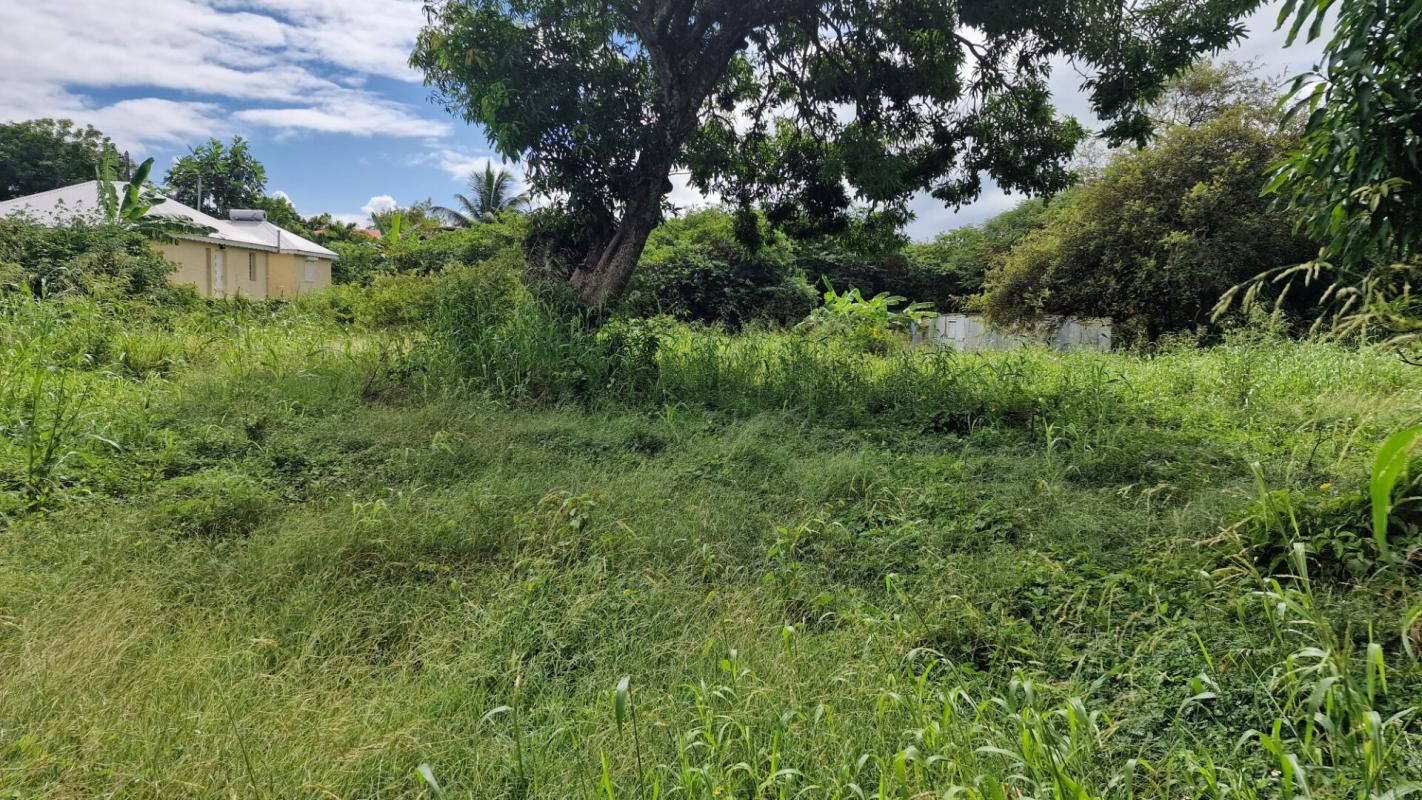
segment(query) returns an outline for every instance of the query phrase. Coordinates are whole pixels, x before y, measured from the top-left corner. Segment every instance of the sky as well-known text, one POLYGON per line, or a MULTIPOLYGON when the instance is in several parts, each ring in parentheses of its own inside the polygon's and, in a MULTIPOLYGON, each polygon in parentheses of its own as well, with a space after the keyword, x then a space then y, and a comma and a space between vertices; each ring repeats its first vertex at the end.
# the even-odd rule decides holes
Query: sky
MULTIPOLYGON (((328 213, 356 222, 373 211, 429 199, 448 205, 473 170, 498 161, 481 132, 438 107, 407 60, 423 18, 421 0, 0 0, 0 29, 7 33, 0 55, 0 122, 55 116, 96 126, 137 159, 155 156, 158 172, 209 137, 245 136, 267 169, 267 193, 287 196, 302 214, 328 213)), ((1319 47, 1299 44, 1284 50, 1282 34, 1273 31, 1274 7, 1248 18, 1249 37, 1223 57, 1257 60, 1267 75, 1297 74, 1315 63, 1319 47)), ((909 235, 922 240, 959 225, 978 223, 1020 201, 991 187, 975 204, 955 211, 926 196, 915 198, 909 235)), ((1057 107, 1091 127, 1095 123, 1078 88, 1082 78, 1069 68, 1056 70, 1051 84, 1057 107)), ((706 202, 682 183, 671 197, 682 206, 706 202)))

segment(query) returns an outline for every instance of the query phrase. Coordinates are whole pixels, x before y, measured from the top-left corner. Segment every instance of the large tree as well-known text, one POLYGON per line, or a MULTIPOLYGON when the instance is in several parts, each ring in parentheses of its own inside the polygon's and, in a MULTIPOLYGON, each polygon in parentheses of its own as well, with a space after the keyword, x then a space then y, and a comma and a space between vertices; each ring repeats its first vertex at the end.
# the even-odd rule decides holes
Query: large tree
POLYGON ((214 138, 179 158, 167 172, 165 182, 169 193, 176 199, 205 212, 222 215, 234 208, 249 208, 258 206, 264 196, 266 177, 264 166, 252 155, 248 142, 242 137, 237 135, 228 146, 214 138))
POLYGON ((501 154, 526 160, 534 189, 563 199, 584 235, 566 277, 589 305, 602 306, 619 297, 660 214, 673 171, 688 170, 693 183, 743 206, 762 205, 774 221, 816 226, 841 223, 852 201, 879 208, 900 208, 914 192, 926 190, 950 205, 976 199, 987 175, 1012 192, 1051 192, 1069 183, 1069 154, 1086 133, 1075 121, 1057 117, 1046 86, 1052 59, 1069 59, 1088 75, 1083 84, 1112 141, 1140 140, 1150 131, 1145 105, 1165 81, 1200 55, 1236 41, 1243 31, 1235 20, 1258 5, 1255 0, 811 0, 442 0, 431 3, 412 58, 446 108, 483 127, 501 154))
POLYGON ((0 125, 0 201, 28 195, 94 179, 97 171, 107 166, 118 166, 118 153, 109 138, 90 125, 80 129, 72 120, 38 119, 0 125))

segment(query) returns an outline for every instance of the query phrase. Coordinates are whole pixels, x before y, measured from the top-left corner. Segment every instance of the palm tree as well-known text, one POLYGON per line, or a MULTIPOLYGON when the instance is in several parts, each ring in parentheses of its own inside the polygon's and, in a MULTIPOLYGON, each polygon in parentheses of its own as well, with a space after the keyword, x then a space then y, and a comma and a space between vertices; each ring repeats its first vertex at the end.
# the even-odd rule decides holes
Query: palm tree
POLYGON ((458 208, 436 207, 432 209, 458 227, 468 227, 477 224, 493 222, 500 212, 524 210, 530 203, 529 193, 511 194, 514 182, 513 173, 503 169, 495 169, 491 164, 487 164, 482 172, 474 171, 469 179, 470 196, 455 194, 458 208))

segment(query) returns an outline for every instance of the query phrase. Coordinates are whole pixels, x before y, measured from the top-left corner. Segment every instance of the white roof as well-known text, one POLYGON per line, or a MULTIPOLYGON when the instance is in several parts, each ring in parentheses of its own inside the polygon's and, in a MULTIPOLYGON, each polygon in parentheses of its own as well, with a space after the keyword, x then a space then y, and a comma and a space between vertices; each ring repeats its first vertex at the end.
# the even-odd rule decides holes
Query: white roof
MULTIPOLYGON (((172 199, 165 198, 149 210, 149 214, 179 217, 214 230, 206 235, 182 235, 177 238, 205 241, 281 253, 289 253, 328 259, 337 259, 337 253, 266 221, 228 220, 218 219, 172 199)), ((36 194, 0 202, 0 217, 26 215, 43 224, 56 224, 77 218, 95 219, 101 215, 98 181, 89 181, 36 194)), ((115 188, 121 195, 126 184, 115 181, 115 188)))

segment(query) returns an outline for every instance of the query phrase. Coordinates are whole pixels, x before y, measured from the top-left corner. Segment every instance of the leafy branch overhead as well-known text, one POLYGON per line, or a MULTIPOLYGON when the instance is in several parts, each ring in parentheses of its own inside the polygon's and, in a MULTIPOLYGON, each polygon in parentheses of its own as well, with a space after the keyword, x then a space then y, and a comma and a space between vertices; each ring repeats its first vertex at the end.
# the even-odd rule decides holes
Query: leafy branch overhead
POLYGON ((1065 57, 1091 73, 1084 86, 1112 141, 1143 140, 1151 130, 1147 106, 1167 79, 1204 52, 1224 47, 1241 37, 1237 19, 1255 7, 1253 0, 1152 0, 1136 3, 1071 0, 1049 5, 1019 0, 993 4, 944 0, 628 0, 593 4, 564 0, 447 0, 430 4, 412 59, 447 109, 484 128, 502 156, 524 160, 534 190, 560 198, 582 232, 564 274, 588 305, 603 306, 620 297, 662 208, 673 171, 688 171, 692 184, 744 207, 764 207, 773 222, 810 233, 843 227, 853 202, 904 215, 911 195, 925 190, 949 205, 973 201, 989 178, 1011 192, 1052 192, 1069 185, 1069 157, 1087 132, 1074 120, 1057 116, 1047 88, 1051 61, 1065 57))

